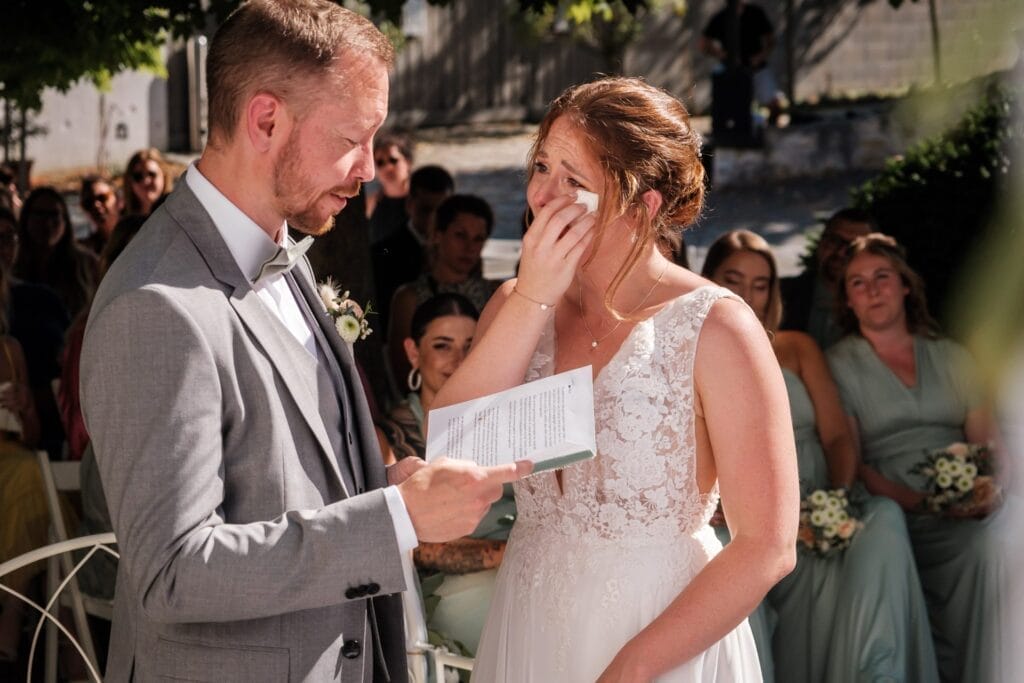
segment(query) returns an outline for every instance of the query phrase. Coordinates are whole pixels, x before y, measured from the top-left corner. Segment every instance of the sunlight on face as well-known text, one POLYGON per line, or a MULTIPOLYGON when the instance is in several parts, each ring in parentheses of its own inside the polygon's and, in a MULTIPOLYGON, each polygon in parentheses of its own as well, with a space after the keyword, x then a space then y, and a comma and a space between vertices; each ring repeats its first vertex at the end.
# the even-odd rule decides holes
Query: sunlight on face
POLYGON ((864 252, 853 258, 846 268, 844 282, 848 305, 864 329, 883 330, 896 326, 906 326, 906 318, 904 302, 909 290, 895 266, 888 258, 880 255, 864 252))
POLYGON ((713 281, 729 289, 744 299, 764 325, 771 296, 771 267, 762 255, 748 251, 737 251, 724 260, 712 275, 713 281))
POLYGON ((577 190, 583 189, 600 195, 604 189, 604 175, 596 157, 590 151, 589 143, 565 117, 559 117, 551 126, 548 134, 536 156, 527 188, 528 205, 535 214, 554 197, 565 195, 575 196, 577 190))
MULTIPOLYGON (((361 183, 374 178, 372 139, 387 115, 388 81, 386 68, 378 62, 351 56, 341 58, 340 65, 348 91, 360 93, 358 97, 340 95, 336 97, 321 96, 293 126, 281 150, 274 170, 273 191, 278 210, 292 227, 306 234, 319 235, 333 228, 335 215, 346 206, 348 198, 358 195, 361 183)), ((326 88, 337 90, 337 84, 327 84, 326 88)))
POLYGON ((477 322, 468 316, 449 315, 437 318, 430 323, 410 360, 421 372, 423 384, 421 388, 435 395, 461 364, 469 350, 477 322))

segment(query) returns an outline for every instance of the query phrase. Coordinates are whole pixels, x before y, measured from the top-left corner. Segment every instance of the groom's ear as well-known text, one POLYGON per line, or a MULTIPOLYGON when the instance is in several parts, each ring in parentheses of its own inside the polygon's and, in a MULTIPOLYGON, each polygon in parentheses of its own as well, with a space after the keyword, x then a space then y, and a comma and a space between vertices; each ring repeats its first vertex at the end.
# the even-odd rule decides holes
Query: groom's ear
POLYGON ((286 115, 284 106, 280 99, 270 93, 258 92, 247 101, 244 114, 247 134, 251 144, 257 152, 264 153, 272 150, 274 138, 282 135, 282 127, 285 122, 286 115))

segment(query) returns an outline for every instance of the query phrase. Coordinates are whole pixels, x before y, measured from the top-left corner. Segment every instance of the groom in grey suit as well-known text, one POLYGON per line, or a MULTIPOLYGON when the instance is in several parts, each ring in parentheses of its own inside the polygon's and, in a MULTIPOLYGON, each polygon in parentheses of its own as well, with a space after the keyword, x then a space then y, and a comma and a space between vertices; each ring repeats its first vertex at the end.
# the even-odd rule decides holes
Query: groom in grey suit
POLYGON ((313 275, 301 255, 305 243, 288 242, 287 225, 313 236, 331 228, 335 215, 373 174, 372 141, 386 114, 391 46, 371 23, 327 0, 255 0, 239 8, 217 32, 208 56, 210 141, 201 158, 108 272, 92 306, 82 356, 82 403, 121 553, 106 680, 283 681, 403 681, 407 678, 400 592, 406 589, 401 558, 421 541, 446 541, 470 533, 506 483, 528 472, 529 463, 491 469, 445 459, 428 465, 410 458, 385 471, 366 404, 351 358, 314 291, 313 275))

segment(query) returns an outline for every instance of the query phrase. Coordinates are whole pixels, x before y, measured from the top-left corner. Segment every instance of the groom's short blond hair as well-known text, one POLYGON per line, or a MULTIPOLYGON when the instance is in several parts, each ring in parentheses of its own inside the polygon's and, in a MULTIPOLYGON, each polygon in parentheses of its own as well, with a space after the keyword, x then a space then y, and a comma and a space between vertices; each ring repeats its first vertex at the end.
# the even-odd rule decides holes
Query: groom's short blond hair
POLYGON ((389 40, 367 19, 328 0, 250 0, 234 11, 215 33, 207 60, 208 125, 211 141, 231 141, 246 100, 257 92, 269 92, 302 113, 316 95, 324 93, 329 78, 336 81, 342 75, 336 67, 342 57, 379 60, 386 68, 393 64, 394 52, 389 40))

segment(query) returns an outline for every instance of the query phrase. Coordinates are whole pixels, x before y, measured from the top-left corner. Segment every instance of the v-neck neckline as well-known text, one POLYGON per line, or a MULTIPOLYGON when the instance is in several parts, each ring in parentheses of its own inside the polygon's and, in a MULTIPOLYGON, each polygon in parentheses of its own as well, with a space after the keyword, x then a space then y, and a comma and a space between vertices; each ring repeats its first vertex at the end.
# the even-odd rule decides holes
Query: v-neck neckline
POLYGON ((921 385, 921 356, 918 335, 912 335, 912 346, 914 365, 914 384, 910 385, 906 384, 900 376, 886 363, 875 349, 869 340, 864 337, 864 342, 867 344, 868 348, 876 360, 891 377, 895 382, 907 392, 916 393, 921 385))

